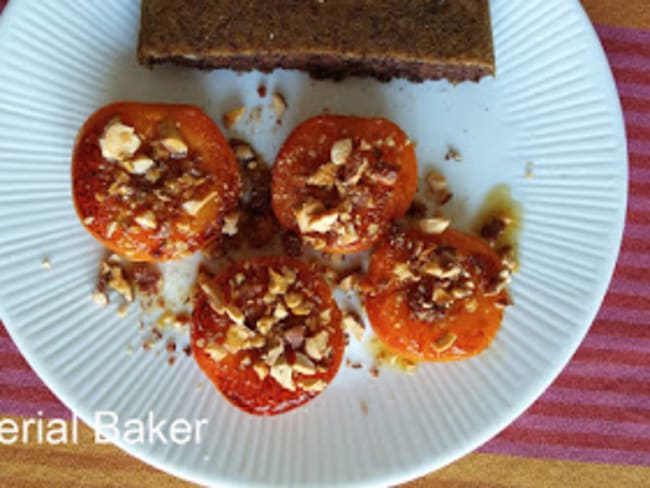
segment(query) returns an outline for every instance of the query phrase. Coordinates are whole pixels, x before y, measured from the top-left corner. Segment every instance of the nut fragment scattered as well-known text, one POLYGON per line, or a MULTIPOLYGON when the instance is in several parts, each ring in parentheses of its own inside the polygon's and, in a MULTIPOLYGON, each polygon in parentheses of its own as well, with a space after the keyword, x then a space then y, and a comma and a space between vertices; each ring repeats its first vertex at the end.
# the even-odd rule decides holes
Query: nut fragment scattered
POLYGON ((192 216, 196 216, 205 205, 218 196, 217 191, 209 193, 206 197, 199 201, 193 200, 186 201, 182 205, 183 210, 192 216))
POLYGON ((167 149, 172 157, 173 158, 182 158, 187 156, 188 152, 188 147, 186 143, 179 138, 175 137, 167 137, 163 139, 162 138, 161 143, 165 149, 167 149))
POLYGON ((94 290, 92 295, 92 299, 95 304, 102 306, 104 306, 108 304, 108 297, 106 293, 102 291, 98 290, 94 290))
POLYGON ((135 217, 135 222, 143 228, 148 229, 156 229, 158 225, 155 215, 152 211, 149 210, 135 217))
POLYGON ((48 258, 46 257, 44 257, 41 261, 41 266, 45 269, 51 269, 51 264, 48 258))
POLYGON ((337 286, 344 291, 354 291, 357 287, 360 281, 360 274, 356 272, 353 272, 348 274, 339 281, 337 286))
POLYGON ((444 159, 448 161, 451 160, 458 162, 462 161, 462 157, 460 153, 454 148, 453 147, 449 147, 447 152, 444 159))
POLYGON ((253 368, 260 380, 263 380, 268 376, 269 372, 269 367, 264 363, 260 362, 256 362, 253 366, 253 368))
POLYGON ((328 345, 329 334, 326 330, 322 330, 314 336, 306 339, 305 344, 305 350, 309 356, 311 358, 319 362, 325 355, 327 351, 328 345))
POLYGON ((206 353, 210 356, 213 361, 218 362, 222 361, 228 354, 226 350, 221 346, 215 343, 211 343, 203 348, 206 353))
POLYGON ((433 349, 437 352, 441 353, 449 349, 453 346, 457 339, 457 335, 449 332, 447 332, 441 337, 432 344, 433 349))
POLYGON ((439 234, 445 231, 449 226, 451 222, 449 219, 441 217, 422 218, 418 223, 420 230, 428 234, 439 234))
POLYGON ((272 96, 272 102, 273 108, 277 116, 280 117, 283 115, 287 108, 287 104, 282 94, 275 92, 272 96))
POLYGON ((434 193, 440 192, 447 189, 447 181, 446 177, 436 171, 432 170, 426 175, 426 180, 429 187, 434 193))
POLYGON ((313 392, 320 392, 324 390, 327 386, 326 382, 319 378, 304 378, 299 380, 298 381, 298 386, 302 389, 306 391, 313 392))
POLYGON ((224 224, 222 229, 222 233, 226 235, 233 236, 237 234, 238 230, 238 225, 240 216, 239 212, 230 212, 224 216, 224 224))
POLYGON ((336 164, 332 163, 327 163, 320 166, 316 172, 307 179, 307 184, 322 187, 331 188, 334 184, 337 178, 338 168, 336 164))
POLYGON ((316 372, 316 368, 313 362, 305 355, 301 353, 296 353, 295 357, 295 361, 292 367, 295 372, 305 375, 314 375, 316 372))
POLYGON ((100 148, 103 156, 107 161, 118 162, 133 156, 140 146, 141 142, 139 137, 135 133, 135 128, 122 124, 119 120, 115 119, 108 124, 102 136, 99 141, 100 148))
POLYGON ((354 336, 357 341, 362 341, 365 331, 365 329, 362 321, 358 314, 351 311, 346 313, 343 317, 343 323, 344 329, 354 336))
POLYGON ((223 116, 223 123, 226 129, 230 129, 236 125, 244 115, 246 111, 246 106, 241 106, 226 112, 223 116))
POLYGON ((293 370, 284 357, 281 357, 272 365, 270 371, 270 375, 284 388, 291 391, 295 391, 296 387, 292 377, 293 370))
POLYGON ((308 224, 308 232, 325 233, 332 231, 339 219, 339 213, 333 210, 332 211, 324 212, 315 216, 311 218, 308 224))
POLYGON ((233 149, 236 159, 240 162, 247 162, 253 160, 255 156, 254 152, 250 145, 242 142, 238 142, 235 144, 233 144, 233 149))
POLYGON ((352 140, 353 139, 347 138, 336 141, 332 146, 330 152, 330 157, 332 162, 336 165, 342 165, 346 163, 348 159, 351 154, 353 145, 352 140))

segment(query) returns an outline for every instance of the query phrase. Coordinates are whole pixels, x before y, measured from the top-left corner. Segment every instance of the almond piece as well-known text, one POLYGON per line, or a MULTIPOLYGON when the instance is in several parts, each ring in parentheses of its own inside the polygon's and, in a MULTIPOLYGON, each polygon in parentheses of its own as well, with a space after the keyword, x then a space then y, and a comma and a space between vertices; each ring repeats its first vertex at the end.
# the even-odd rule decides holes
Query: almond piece
POLYGON ((445 176, 441 174, 436 171, 432 170, 427 174, 426 179, 430 189, 434 192, 440 192, 447 189, 447 180, 445 176))
POLYGON ((135 222, 141 227, 145 229, 156 229, 158 225, 155 215, 152 211, 149 210, 135 217, 135 222))
POLYGON ((224 216, 224 222, 222 230, 222 233, 226 235, 233 236, 237 234, 238 230, 238 225, 240 216, 239 212, 234 211, 229 213, 224 216))
POLYGON ((292 367, 295 372, 305 375, 314 375, 316 372, 316 368, 314 364, 308 357, 301 353, 295 353, 295 361, 292 367))
POLYGON ((433 217, 419 220, 419 229, 428 234, 440 234, 446 230, 449 226, 451 222, 449 219, 441 217, 433 217))
POLYGON ((343 320, 343 325, 344 329, 354 336, 357 340, 357 341, 361 342, 363 338, 365 332, 365 328, 362 322, 360 317, 355 312, 349 312, 344 315, 343 320))
POLYGON ((309 357, 319 362, 325 355, 327 351, 328 345, 329 333, 325 330, 321 330, 319 333, 312 337, 306 339, 305 344, 305 350, 309 357))
POLYGON ((284 388, 291 391, 295 391, 296 387, 292 377, 293 370, 291 366, 287 363, 286 358, 281 357, 271 366, 270 373, 271 377, 274 379, 284 388))
POLYGON ((287 104, 283 96, 280 93, 276 92, 272 96, 272 102, 273 108, 277 116, 281 117, 287 108, 287 104))
POLYGON ((313 216, 317 213, 324 210, 324 207, 321 202, 314 200, 310 200, 302 205, 299 210, 295 211, 294 214, 296 218, 297 223, 301 233, 306 233, 310 232, 310 223, 313 216))
POLYGON ((257 362, 253 365, 253 369, 261 381, 262 381, 268 376, 269 372, 269 367, 265 364, 261 362, 257 362))
POLYGON ((246 106, 241 106, 226 112, 223 116, 223 123, 226 129, 230 129, 236 125, 240 120, 246 112, 246 106))
POLYGON ((99 140, 100 149, 104 158, 109 161, 118 162, 133 156, 140 146, 141 142, 139 138, 135 133, 135 128, 122 124, 119 120, 115 119, 107 125, 102 136, 99 140))
POLYGON ((299 387, 305 391, 316 392, 321 392, 327 387, 327 383, 323 380, 319 378, 302 378, 297 381, 299 387))
POLYGON ((221 346, 213 343, 208 345, 204 347, 204 351, 210 356, 213 361, 219 362, 225 358, 228 354, 226 350, 221 346))
POLYGON ((437 353, 441 353, 449 349, 453 346, 457 339, 457 335, 449 332, 447 332, 441 337, 432 344, 433 348, 437 353))
POLYGON ((251 336, 252 332, 244 326, 236 323, 230 325, 226 333, 226 339, 223 344, 223 347, 230 352, 234 354, 244 349, 247 341, 251 336))
POLYGON ((133 174, 144 175, 155 163, 151 158, 144 156, 139 156, 130 161, 124 161, 123 165, 129 172, 133 174))
POLYGON ((188 147, 186 143, 180 139, 176 137, 167 137, 163 139, 162 138, 161 143, 165 149, 169 152, 172 158, 182 158, 187 156, 188 152, 188 147))
POLYGON ((189 200, 183 203, 182 207, 185 212, 192 216, 196 216, 204 206, 210 202, 213 199, 218 196, 218 192, 210 192, 206 197, 199 201, 193 200, 189 200))
POLYGON ((256 323, 256 328, 261 334, 266 335, 268 334, 273 326, 276 323, 276 319, 273 317, 266 316, 260 318, 256 323))
POLYGON ((336 165, 342 165, 346 163, 350 155, 351 155, 353 146, 352 139, 348 138, 336 141, 332 146, 330 152, 330 158, 332 162, 336 165))
POLYGON ((322 187, 331 188, 337 179, 338 167, 334 163, 328 162, 328 163, 321 165, 316 172, 311 175, 307 180, 307 184, 322 187))

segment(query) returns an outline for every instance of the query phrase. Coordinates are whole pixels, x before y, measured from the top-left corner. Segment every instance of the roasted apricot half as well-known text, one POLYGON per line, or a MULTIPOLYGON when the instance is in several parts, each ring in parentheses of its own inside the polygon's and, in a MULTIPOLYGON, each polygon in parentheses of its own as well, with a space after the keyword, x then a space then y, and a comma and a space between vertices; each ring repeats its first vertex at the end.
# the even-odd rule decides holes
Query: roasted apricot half
POLYGON ((259 415, 275 415, 291 410, 316 397, 332 381, 340 366, 344 348, 341 315, 325 279, 304 263, 288 257, 264 257, 233 264, 213 278, 200 272, 194 308, 191 335, 195 361, 227 400, 248 413, 259 415))
POLYGON ((280 224, 300 234, 305 241, 317 249, 332 253, 351 253, 369 248, 385 234, 391 221, 402 216, 408 210, 417 188, 417 168, 414 148, 407 136, 397 125, 387 119, 326 115, 310 118, 298 126, 288 137, 277 156, 273 170, 272 195, 273 207, 280 224))
POLYGON ((505 286, 510 278, 509 270, 503 266, 499 255, 483 241, 477 237, 451 229, 439 234, 426 234, 420 231, 396 232, 373 252, 368 272, 362 285, 365 292, 365 306, 371 326, 380 340, 390 349, 412 360, 441 361, 463 359, 479 353, 491 342, 500 326, 504 306, 509 302, 505 286))
POLYGON ((236 207, 241 185, 238 165, 231 149, 215 123, 196 106, 121 102, 103 107, 90 116, 80 130, 74 147, 72 163, 72 187, 76 210, 85 228, 104 245, 119 254, 135 261, 165 261, 179 258, 195 252, 220 235, 225 216, 236 207))

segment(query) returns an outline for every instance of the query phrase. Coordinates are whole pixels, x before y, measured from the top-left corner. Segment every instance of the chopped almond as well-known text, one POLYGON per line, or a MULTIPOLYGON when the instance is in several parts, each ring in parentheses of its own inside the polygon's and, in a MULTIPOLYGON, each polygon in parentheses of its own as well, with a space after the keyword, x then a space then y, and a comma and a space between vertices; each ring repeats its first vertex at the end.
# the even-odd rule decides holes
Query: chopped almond
POLYGON ((103 157, 109 161, 118 162, 133 156, 140 146, 141 141, 135 133, 135 128, 122 124, 119 120, 115 119, 109 123, 105 129, 104 133, 100 139, 99 143, 103 157))
POLYGON ((280 357, 271 367, 270 372, 271 377, 273 378, 284 388, 291 391, 294 391, 296 387, 292 377, 293 370, 284 357, 280 357))
POLYGON ((161 140, 163 146, 170 154, 174 158, 182 158, 188 155, 188 148, 187 144, 180 139, 176 137, 168 137, 161 140))
POLYGON ((256 328, 260 333, 264 335, 268 334, 273 326, 276 322, 276 319, 273 317, 266 316, 259 319, 256 323, 256 328))
POLYGON ((332 230, 336 224, 339 218, 339 213, 334 210, 330 210, 332 211, 322 213, 312 218, 309 223, 309 231, 319 233, 326 233, 332 230))
POLYGON ((329 162, 320 166, 317 171, 308 178, 307 184, 322 187, 331 188, 335 182, 337 178, 338 167, 333 163, 329 162))
POLYGON ((212 192, 200 201, 193 200, 189 200, 183 203, 182 206, 183 210, 192 216, 196 216, 204 206, 208 203, 213 199, 218 196, 218 192, 212 192))
POLYGON ((276 92, 272 96, 272 102, 273 108, 277 116, 281 117, 287 108, 287 104, 283 96, 280 93, 276 92))
POLYGON ((319 378, 302 378, 297 381, 299 387, 306 391, 315 392, 321 392, 327 387, 327 383, 323 380, 319 378))
POLYGON ((230 324, 226 334, 226 339, 223 345, 228 351, 234 354, 245 348, 247 340, 252 336, 251 331, 241 324, 230 324))
POLYGON ((353 145, 352 139, 348 138, 336 141, 331 147, 330 156, 332 162, 337 165, 342 165, 346 163, 348 159, 351 154, 353 145))
POLYGON ((147 171, 153 167, 155 163, 152 159, 145 156, 139 156, 131 161, 131 171, 133 174, 144 175, 147 171))
POLYGON ((428 234, 440 234, 446 230, 451 223, 449 219, 441 217, 434 217, 430 218, 422 219, 419 222, 419 229, 428 234))
POLYGON ((231 110, 227 112, 223 115, 223 123, 226 129, 230 129, 236 125, 244 115, 246 111, 246 106, 241 106, 231 110))
POLYGON ((447 350, 453 346, 457 339, 457 335, 449 332, 447 332, 440 338, 434 342, 433 347, 435 351, 439 353, 443 352, 447 350))
POLYGON ((257 362, 253 365, 253 369, 261 381, 262 380, 263 380, 268 376, 269 372, 269 367, 265 364, 261 362, 257 362))
POLYGON ((343 319, 343 323, 344 329, 354 336, 358 341, 362 341, 365 330, 363 323, 357 313, 349 312, 344 315, 343 319))
POLYGON ((204 347, 204 351, 216 362, 219 362, 224 359, 227 355, 227 351, 221 346, 213 343, 208 345, 204 347))
POLYGON ((152 211, 149 210, 135 217, 135 222, 143 228, 148 229, 156 229, 158 225, 155 215, 152 211))
POLYGON ((316 372, 316 368, 314 364, 308 357, 301 353, 295 353, 295 361, 292 367, 295 372, 305 375, 314 375, 316 372))
POLYGON ((427 174, 426 179, 430 189, 434 192, 440 192, 447 189, 447 181, 444 175, 441 174, 436 171, 432 170, 427 174))
POLYGON ((322 330, 314 336, 306 339, 305 344, 305 350, 308 355, 314 360, 319 361, 324 357, 327 351, 329 336, 329 332, 322 330))
POLYGON ((240 216, 239 212, 232 212, 225 215, 224 220, 224 224, 222 229, 222 233, 226 235, 233 236, 237 234, 238 230, 238 224, 240 216))

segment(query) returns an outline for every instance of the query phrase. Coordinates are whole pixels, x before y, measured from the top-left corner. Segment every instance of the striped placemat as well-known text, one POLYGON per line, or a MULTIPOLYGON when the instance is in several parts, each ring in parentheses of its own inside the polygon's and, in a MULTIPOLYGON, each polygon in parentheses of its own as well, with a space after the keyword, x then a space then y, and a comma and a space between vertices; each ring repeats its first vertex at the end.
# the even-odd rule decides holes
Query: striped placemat
MULTIPOLYGON (((650 120, 650 2, 643 0, 614 1, 608 0, 583 0, 584 4, 595 23, 613 69, 624 109, 630 156, 630 194, 624 240, 615 275, 602 307, 587 337, 568 366, 549 389, 525 414, 499 435, 474 453, 444 469, 414 482, 410 486, 476 487, 532 486, 650 486, 650 299, 650 120)), ((90 430, 82 426, 78 444, 47 445, 29 444, 0 445, 0 486, 183 486, 187 485, 136 460, 114 447, 94 444, 90 430)), ((70 413, 32 371, 0 323, 0 419, 47 418, 70 418, 70 413)), ((7 0, 0 0, 1 10, 7 0)))

